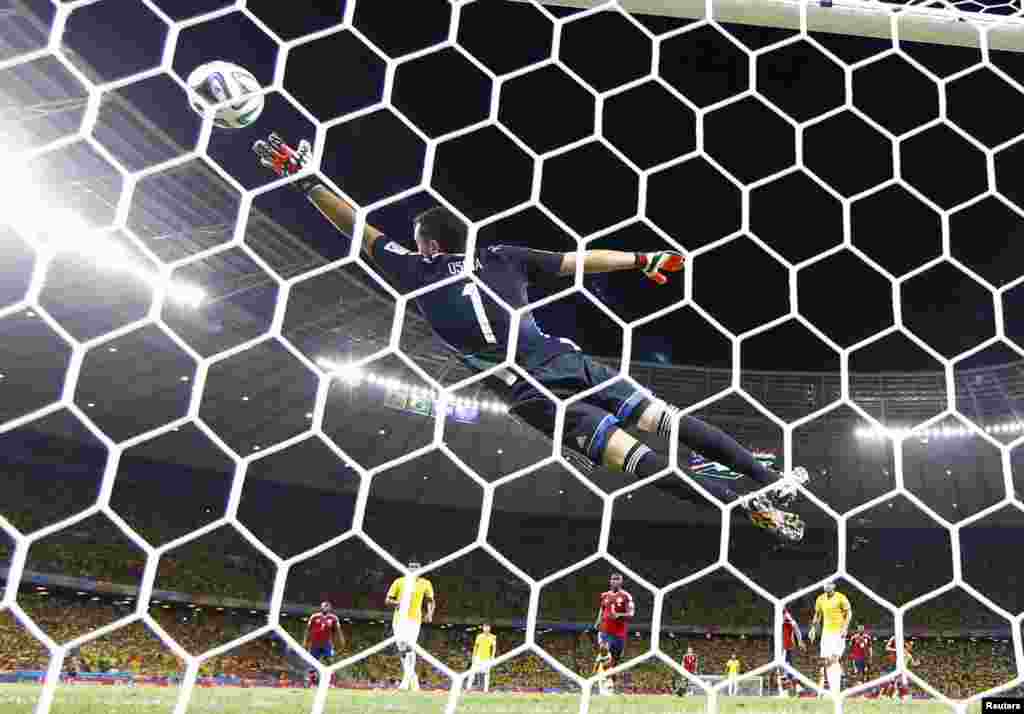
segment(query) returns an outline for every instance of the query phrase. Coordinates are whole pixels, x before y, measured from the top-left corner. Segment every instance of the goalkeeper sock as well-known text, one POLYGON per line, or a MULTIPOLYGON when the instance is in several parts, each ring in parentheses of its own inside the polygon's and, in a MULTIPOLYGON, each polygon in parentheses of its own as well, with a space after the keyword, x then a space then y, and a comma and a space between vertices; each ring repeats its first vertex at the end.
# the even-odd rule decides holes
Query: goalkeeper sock
POLYGON ((627 452, 623 462, 622 469, 627 473, 642 479, 655 474, 669 466, 668 461, 665 457, 649 448, 646 444, 638 441, 627 452))
MULTIPOLYGON (((637 442, 627 453, 624 461, 623 470, 640 478, 646 478, 664 470, 669 467, 668 459, 641 442, 637 442)), ((679 499, 700 504, 706 503, 699 495, 674 474, 671 473, 655 482, 655 487, 679 499)), ((688 474, 706 490, 717 498, 727 503, 735 499, 737 494, 717 479, 713 479, 696 474, 688 474)))
MULTIPOLYGON (((720 429, 688 415, 683 415, 679 422, 679 441, 704 457, 722 464, 764 485, 773 483, 781 477, 770 470, 755 458, 753 454, 720 429)), ((666 405, 659 422, 658 433, 664 436, 670 435, 670 426, 674 408, 666 405)))

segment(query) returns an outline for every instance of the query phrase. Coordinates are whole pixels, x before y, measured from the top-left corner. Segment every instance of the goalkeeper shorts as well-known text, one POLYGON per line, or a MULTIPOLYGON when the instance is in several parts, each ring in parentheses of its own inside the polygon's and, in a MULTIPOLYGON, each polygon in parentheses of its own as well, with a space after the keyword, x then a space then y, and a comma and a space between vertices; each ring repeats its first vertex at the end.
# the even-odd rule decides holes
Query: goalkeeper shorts
MULTIPOLYGON (((529 370, 530 375, 557 397, 564 399, 614 379, 603 389, 579 401, 567 405, 562 445, 580 454, 595 464, 601 464, 608 437, 618 426, 631 424, 642 414, 652 397, 619 377, 618 373, 583 352, 573 351, 560 354, 546 362, 529 370)), ((511 386, 493 377, 488 383, 488 387, 500 395, 508 405, 510 415, 538 430, 550 438, 555 430, 556 405, 530 383, 521 379, 511 386)))

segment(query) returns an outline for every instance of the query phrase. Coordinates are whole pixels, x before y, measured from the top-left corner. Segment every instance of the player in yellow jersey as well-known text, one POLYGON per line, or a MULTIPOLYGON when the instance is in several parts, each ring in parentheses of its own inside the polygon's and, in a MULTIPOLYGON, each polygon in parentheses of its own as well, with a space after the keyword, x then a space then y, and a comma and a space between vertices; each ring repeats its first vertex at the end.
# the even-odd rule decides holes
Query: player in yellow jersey
POLYGON ((741 668, 741 662, 734 652, 726 664, 726 672, 728 683, 728 694, 731 696, 736 696, 738 688, 738 678, 741 668))
POLYGON ((852 618, 852 609, 846 596, 836 591, 835 583, 829 582, 824 585, 824 591, 816 600, 814 619, 809 634, 809 639, 813 642, 817 633, 817 626, 822 623, 820 651, 820 656, 824 660, 829 687, 834 693, 838 694, 841 686, 842 671, 840 659, 844 651, 848 628, 852 618))
MULTIPOLYGON (((473 650, 472 665, 474 669, 479 667, 484 668, 480 673, 482 680, 482 691, 486 694, 489 690, 489 679, 490 669, 488 664, 496 655, 497 644, 495 635, 491 633, 491 628, 489 624, 483 624, 481 633, 475 639, 473 650)), ((466 688, 467 691, 472 690, 476 674, 471 674, 466 688)))
MULTIPOLYGON (((424 577, 402 576, 394 580, 388 591, 385 604, 395 609, 392 625, 403 669, 403 678, 398 688, 419 691, 419 682, 415 667, 416 662, 415 649, 422 621, 430 623, 433 617, 435 605, 434 591, 431 582, 424 577), (407 611, 401 611, 401 602, 406 581, 414 583, 407 611)), ((412 572, 421 568, 421 563, 413 561, 407 565, 412 572)))
POLYGON ((600 695, 610 695, 614 693, 613 684, 611 677, 603 676, 605 671, 613 666, 613 658, 610 651, 608 641, 602 641, 599 646, 599 651, 594 663, 593 674, 598 676, 598 691, 600 695))

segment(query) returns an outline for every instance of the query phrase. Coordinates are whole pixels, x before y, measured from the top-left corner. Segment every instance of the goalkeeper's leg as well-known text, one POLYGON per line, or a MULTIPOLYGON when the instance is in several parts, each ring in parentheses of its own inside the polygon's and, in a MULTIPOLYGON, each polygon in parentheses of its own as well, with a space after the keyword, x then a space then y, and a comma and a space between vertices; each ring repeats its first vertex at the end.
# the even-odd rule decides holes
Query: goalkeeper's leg
MULTIPOLYGON (((679 439, 681 443, 705 457, 720 463, 756 481, 763 486, 781 481, 775 495, 780 505, 790 504, 798 493, 795 486, 809 481, 807 470, 799 466, 785 479, 765 466, 751 452, 722 430, 690 415, 681 415, 679 419, 679 439)), ((671 426, 680 410, 659 399, 649 399, 637 410, 636 425, 638 429, 667 437, 671 436, 671 426)))
MULTIPOLYGON (((668 470, 668 460, 619 427, 642 423, 648 427, 663 402, 653 401, 645 394, 619 382, 582 401, 571 402, 566 406, 564 430, 562 437, 564 446, 582 455, 588 461, 643 478, 668 470)), ((572 353, 555 359, 543 369, 534 370, 534 376, 544 383, 565 389, 577 385, 581 388, 617 376, 606 367, 582 354, 572 353)), ((543 434, 552 436, 557 415, 555 406, 549 399, 527 386, 512 396, 509 412, 513 417, 532 426, 543 434)), ((803 523, 798 517, 775 507, 767 497, 760 496, 744 504, 754 524, 788 540, 797 541, 803 537, 803 523)), ((697 420, 692 420, 706 428, 692 430, 703 435, 703 442, 691 444, 707 456, 717 458, 732 445, 733 457, 723 462, 734 467, 746 456, 763 473, 767 483, 778 481, 779 476, 769 471, 750 454, 724 433, 697 420)), ((697 495, 673 473, 655 482, 657 487, 681 499, 704 504, 704 499, 697 495)), ((736 499, 737 495, 720 480, 687 474, 719 500, 727 503, 736 499)))
MULTIPOLYGON (((667 469, 669 465, 666 457, 654 451, 620 428, 620 418, 600 405, 585 401, 570 403, 566 409, 563 444, 593 463, 643 478, 667 469)), ((550 436, 554 428, 555 415, 554 406, 544 397, 515 404, 510 410, 511 415, 550 436)), ((702 503, 702 499, 672 474, 656 482, 656 486, 681 499, 702 503)), ((713 479, 694 474, 687 474, 717 498, 727 503, 736 499, 736 494, 718 479, 713 479)))
MULTIPOLYGON (((552 361, 551 365, 535 371, 535 376, 543 383, 548 382, 557 395, 559 386, 568 383, 577 384, 582 389, 607 381, 612 384, 587 398, 586 402, 603 410, 617 424, 627 428, 635 426, 642 431, 670 436, 672 423, 677 418, 680 410, 645 391, 637 390, 631 383, 617 378, 619 374, 584 353, 575 353, 552 361)), ((778 484, 771 494, 780 508, 785 508, 799 495, 796 485, 807 483, 808 477, 806 469, 797 468, 786 478, 769 469, 733 438, 718 428, 689 415, 679 416, 679 439, 682 444, 707 458, 720 463, 752 479, 762 486, 778 484)))
MULTIPOLYGON (((661 472, 669 467, 668 458, 654 451, 624 430, 617 428, 608 435, 602 461, 606 467, 632 474, 639 478, 645 478, 661 472)), ((804 533, 804 523, 797 515, 777 509, 766 496, 762 495, 747 499, 743 504, 753 524, 789 541, 800 541, 804 533)), ((673 473, 668 473, 654 483, 655 487, 680 499, 706 506, 706 502, 673 473)), ((727 503, 736 499, 737 495, 719 480, 688 473, 687 475, 717 498, 727 503)))

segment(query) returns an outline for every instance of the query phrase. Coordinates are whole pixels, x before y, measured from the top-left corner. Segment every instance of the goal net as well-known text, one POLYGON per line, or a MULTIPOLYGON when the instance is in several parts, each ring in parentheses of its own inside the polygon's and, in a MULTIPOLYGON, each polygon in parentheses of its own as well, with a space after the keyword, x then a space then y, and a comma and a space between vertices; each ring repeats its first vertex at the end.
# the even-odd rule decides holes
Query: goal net
MULTIPOLYGON (((208 686, 310 687, 301 707, 328 712, 352 690, 420 686, 444 692, 446 712, 461 710, 470 676, 488 671, 494 692, 571 692, 573 710, 598 709, 593 610, 615 571, 637 604, 619 673, 629 676, 631 696, 663 696, 683 680, 687 646, 718 672, 735 656, 745 663, 736 695, 756 697, 783 662, 783 612, 789 608, 806 632, 822 585, 834 580, 874 639, 875 660, 894 636, 895 671, 872 671, 836 696, 841 705, 905 675, 909 690, 962 712, 979 698, 1024 684, 1023 601, 1000 552, 1022 532, 1020 392, 1024 373, 1024 122, 1024 32, 1019 1, 709 0, 366 0, 305 4, 234 0, 7 0, 0 4, 0 146, 7 159, 0 189, 0 442, 8 495, 0 504, 0 643, 0 681, 23 685, 40 713, 75 705, 71 680, 165 685, 167 708, 216 707, 208 686), (569 405, 600 397, 614 379, 717 425, 786 474, 804 464, 813 472, 793 510, 808 526, 803 543, 785 547, 751 526, 740 502, 718 500, 724 486, 746 494, 765 486, 686 448, 677 415, 648 436, 692 498, 681 505, 656 487, 663 473, 641 480, 590 463, 570 440, 569 405), (471 368, 453 357, 422 307, 455 283, 486 337, 489 315, 506 314, 512 335, 533 313, 543 330, 581 347, 610 378, 569 396, 509 350, 471 368), (514 309, 483 281, 473 255, 498 243, 565 253, 593 250, 683 253, 687 267, 660 286, 633 272, 573 275, 529 294, 530 306, 514 309), (413 251, 413 217, 442 205, 468 226, 467 258, 436 284, 408 290, 357 237, 377 234, 394 256, 413 251), (253 127, 225 131, 193 113, 189 71, 211 60, 235 61, 260 81, 266 107, 253 127), (313 147, 305 170, 353 208, 340 236, 286 179, 265 170, 250 148, 273 132, 313 147), (556 415, 552 433, 538 433, 518 421, 494 384, 530 384, 556 415), (416 649, 396 652, 392 613, 416 613, 416 649), (320 641, 308 628, 321 603, 329 603, 339 624, 320 641), (475 660, 485 622, 498 634, 496 658, 475 660), (950 671, 982 672, 986 674, 951 684, 950 671)), ((721 676, 691 682, 713 712, 728 696, 721 676)), ((801 653, 789 673, 815 690, 819 661, 801 653)))

